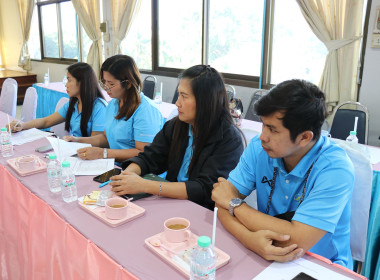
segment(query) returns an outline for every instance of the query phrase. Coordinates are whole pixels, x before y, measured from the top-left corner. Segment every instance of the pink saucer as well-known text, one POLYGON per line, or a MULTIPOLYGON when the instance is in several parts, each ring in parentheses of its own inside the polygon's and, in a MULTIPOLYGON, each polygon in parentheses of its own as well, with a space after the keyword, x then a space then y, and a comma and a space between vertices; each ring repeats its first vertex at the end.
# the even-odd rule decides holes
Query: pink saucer
MULTIPOLYGON (((193 233, 192 232, 190 237, 187 241, 179 243, 174 243, 168 242, 162 232, 150 237, 145 240, 145 245, 156 254, 166 262, 177 270, 185 276, 188 277, 190 276, 189 266, 190 264, 190 255, 193 248, 197 246, 198 236, 193 233), (152 245, 153 241, 157 239, 165 246, 173 251, 178 254, 175 255, 162 247, 157 247, 152 245)), ((227 264, 230 260, 230 256, 223 251, 215 247, 215 251, 217 256, 217 260, 216 269, 217 269, 227 264)))
POLYGON ((135 219, 141 216, 145 213, 145 209, 129 201, 128 204, 127 211, 127 215, 125 218, 118 220, 108 219, 105 215, 105 207, 99 206, 94 209, 94 205, 88 205, 81 203, 83 202, 78 201, 80 207, 86 211, 102 221, 112 227, 114 227, 118 226, 135 219))
POLYGON ((15 170, 18 175, 22 176, 26 176, 46 171, 46 166, 47 166, 46 162, 42 160, 37 156, 33 154, 29 155, 27 155, 25 156, 30 156, 36 158, 38 163, 33 170, 20 170, 16 164, 16 161, 21 157, 12 158, 7 160, 7 162, 12 169, 15 170))

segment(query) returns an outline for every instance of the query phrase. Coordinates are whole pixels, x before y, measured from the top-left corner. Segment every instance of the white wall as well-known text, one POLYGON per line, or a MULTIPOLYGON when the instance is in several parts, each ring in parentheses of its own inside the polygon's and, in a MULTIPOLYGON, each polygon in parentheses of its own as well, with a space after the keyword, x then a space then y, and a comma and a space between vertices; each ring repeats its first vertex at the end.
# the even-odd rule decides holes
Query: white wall
POLYGON ((359 102, 366 106, 369 111, 369 144, 375 146, 379 146, 380 142, 379 140, 380 132, 380 112, 379 108, 380 102, 380 72, 378 67, 380 66, 380 49, 374 48, 371 47, 372 32, 373 32, 375 20, 376 7, 380 5, 380 0, 372 0, 372 4, 369 22, 367 42, 365 53, 365 59, 364 59, 362 83, 359 94, 359 102))
POLYGON ((38 81, 40 83, 44 81, 44 74, 49 71, 50 78, 50 82, 55 82, 62 81, 64 76, 67 74, 67 70, 66 70, 69 65, 61 64, 47 63, 35 61, 31 61, 32 67, 32 72, 36 74, 37 74, 37 83, 38 81))

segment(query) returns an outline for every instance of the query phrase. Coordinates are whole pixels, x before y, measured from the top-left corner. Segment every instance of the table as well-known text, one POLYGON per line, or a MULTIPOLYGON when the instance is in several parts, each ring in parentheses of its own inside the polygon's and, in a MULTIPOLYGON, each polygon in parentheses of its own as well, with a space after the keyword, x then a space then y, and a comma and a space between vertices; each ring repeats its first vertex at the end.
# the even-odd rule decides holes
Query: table
MULTIPOLYGON (((65 85, 61 82, 51 82, 47 87, 42 83, 33 84, 33 87, 36 89, 38 97, 37 104, 36 118, 42 118, 50 115, 55 112, 55 108, 59 100, 63 97, 69 98, 66 89, 65 85)), ((108 103, 111 99, 108 94, 102 89, 103 97, 108 103)))
POLYGON ((0 70, 0 93, 1 91, 2 85, 6 78, 12 78, 16 80, 18 84, 17 100, 17 104, 22 104, 24 99, 25 93, 28 87, 32 86, 37 81, 36 78, 36 74, 31 73, 21 72, 10 70, 0 70))
MULTIPOLYGON (((75 202, 66 205, 59 194, 53 194, 48 190, 46 173, 42 173, 21 177, 8 167, 4 158, 0 157, 0 253, 1 258, 0 275, 8 275, 8 279, 134 279, 185 279, 181 274, 169 266, 144 246, 144 239, 162 231, 164 220, 174 216, 185 217, 191 221, 191 230, 198 235, 211 235, 213 212, 190 201, 164 198, 155 196, 135 202, 146 210, 145 215, 135 220, 115 228, 111 228, 81 209, 75 202)), ((217 270, 217 279, 251 279, 271 264, 247 249, 231 235, 218 223, 216 231, 216 246, 232 256, 229 264, 217 270)), ((98 184, 94 182, 90 176, 77 176, 78 195, 82 196, 97 188, 98 184)), ((35 148, 49 143, 45 138, 27 144, 15 147, 15 156, 30 154, 42 155, 34 152, 35 148)), ((305 258, 347 276, 357 279, 362 278, 336 267, 305 254, 305 258)), ((6 124, 6 115, 0 112, 0 125, 6 124)))

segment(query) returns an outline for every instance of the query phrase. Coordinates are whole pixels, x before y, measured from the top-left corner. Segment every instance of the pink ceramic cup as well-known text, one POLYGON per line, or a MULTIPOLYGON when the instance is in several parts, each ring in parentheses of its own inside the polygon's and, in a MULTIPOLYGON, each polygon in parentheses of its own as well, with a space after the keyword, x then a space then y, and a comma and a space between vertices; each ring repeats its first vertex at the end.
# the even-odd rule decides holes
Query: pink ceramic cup
POLYGON ((120 197, 113 197, 105 201, 105 215, 108 219, 117 220, 123 219, 127 217, 127 215, 128 201, 120 197))
POLYGON ((34 169, 37 161, 35 157, 31 156, 25 156, 18 158, 15 162, 16 167, 23 171, 29 171, 34 169))
POLYGON ((176 217, 168 219, 164 222, 164 233, 165 237, 168 242, 177 243, 183 242, 187 241, 190 237, 191 233, 189 229, 190 225, 190 221, 184 218, 179 217, 176 217), (173 229, 169 227, 174 227, 177 225, 182 225, 186 227, 179 229, 173 229))

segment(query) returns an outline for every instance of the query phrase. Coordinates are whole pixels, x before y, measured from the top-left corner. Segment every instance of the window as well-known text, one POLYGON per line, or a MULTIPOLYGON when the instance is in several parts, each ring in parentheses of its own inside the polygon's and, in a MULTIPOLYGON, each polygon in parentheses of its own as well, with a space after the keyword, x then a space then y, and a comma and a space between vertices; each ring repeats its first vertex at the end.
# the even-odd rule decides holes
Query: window
POLYGON ((258 87, 260 76, 264 87, 291 78, 301 78, 318 83, 322 72, 327 52, 326 48, 312 32, 305 20, 296 1, 292 0, 239 0, 235 1, 223 0, 152 0, 142 0, 140 13, 133 23, 128 35, 122 43, 122 52, 130 55, 135 58, 140 70, 159 75, 176 76, 183 69, 196 64, 209 64, 222 72, 228 83, 254 87, 258 87))
POLYGON ((88 37, 79 22, 74 8, 70 0, 38 0, 33 15, 29 40, 28 45, 30 54, 32 59, 55 61, 63 61, 74 62, 79 60, 84 61, 87 59, 87 55, 92 42, 88 37))

